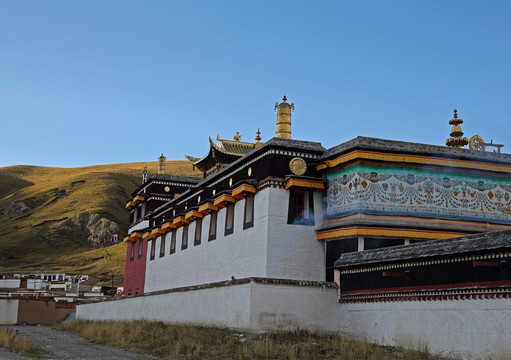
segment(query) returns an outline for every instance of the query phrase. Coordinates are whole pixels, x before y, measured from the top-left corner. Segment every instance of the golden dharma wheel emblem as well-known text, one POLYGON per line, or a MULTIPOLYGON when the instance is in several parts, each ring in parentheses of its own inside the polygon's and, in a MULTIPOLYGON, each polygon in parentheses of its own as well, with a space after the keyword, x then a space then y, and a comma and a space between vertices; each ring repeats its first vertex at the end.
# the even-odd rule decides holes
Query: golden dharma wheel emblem
POLYGON ((473 150, 485 151, 486 149, 486 144, 484 140, 481 136, 477 135, 473 135, 469 141, 469 148, 473 150))
POLYGON ((170 187, 169 186, 165 186, 164 190, 166 191, 164 192, 170 192, 170 187))
POLYGON ((291 159, 289 163, 289 167, 291 171, 294 175, 303 175, 306 173, 307 167, 306 161, 299 157, 296 157, 291 159))

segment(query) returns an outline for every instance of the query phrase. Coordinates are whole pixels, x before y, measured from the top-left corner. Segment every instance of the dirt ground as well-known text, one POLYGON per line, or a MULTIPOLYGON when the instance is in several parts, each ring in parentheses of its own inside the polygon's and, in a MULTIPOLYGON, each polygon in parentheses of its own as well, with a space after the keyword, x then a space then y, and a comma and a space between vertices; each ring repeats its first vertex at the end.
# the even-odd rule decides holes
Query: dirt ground
MULTIPOLYGON (((42 359, 58 359, 87 360, 91 359, 98 360, 102 359, 117 360, 132 360, 155 359, 154 357, 139 355, 124 350, 101 345, 92 344, 80 337, 44 326, 36 325, 17 325, 13 326, 4 326, 20 333, 19 334, 29 339, 31 343, 40 347, 49 353, 43 355, 42 359)), ((0 347, 0 360, 27 360, 31 358, 10 352, 0 347)))

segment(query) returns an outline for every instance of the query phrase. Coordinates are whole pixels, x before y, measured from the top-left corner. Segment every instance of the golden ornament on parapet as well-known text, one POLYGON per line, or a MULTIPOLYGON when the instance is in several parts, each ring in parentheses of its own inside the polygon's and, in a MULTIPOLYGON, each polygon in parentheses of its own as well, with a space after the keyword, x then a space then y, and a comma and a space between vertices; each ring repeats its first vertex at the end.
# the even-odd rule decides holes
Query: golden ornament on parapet
POLYGON ((294 175, 303 175, 305 174, 307 169, 307 165, 305 161, 301 158, 299 157, 295 157, 291 159, 289 163, 289 167, 291 171, 294 175))

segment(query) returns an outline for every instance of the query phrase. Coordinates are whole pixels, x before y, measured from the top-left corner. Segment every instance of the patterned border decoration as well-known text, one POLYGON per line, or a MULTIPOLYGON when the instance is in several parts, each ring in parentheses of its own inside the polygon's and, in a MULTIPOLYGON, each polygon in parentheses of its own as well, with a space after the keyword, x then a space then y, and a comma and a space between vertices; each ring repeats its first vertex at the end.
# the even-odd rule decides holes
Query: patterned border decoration
POLYGON ((404 292, 400 291, 392 292, 367 294, 345 295, 341 292, 340 303, 359 303, 388 302, 417 301, 465 300, 490 299, 511 299, 511 287, 507 287, 494 287, 478 289, 452 289, 442 290, 416 291, 404 292))
POLYGON ((451 171, 409 167, 382 166, 359 163, 343 169, 327 173, 326 208, 326 216, 330 218, 347 216, 355 213, 436 217, 511 224, 511 175, 502 177, 485 176, 451 171))
POLYGON ((343 269, 340 271, 341 275, 349 274, 362 273, 374 271, 381 271, 401 268, 405 268, 421 266, 425 266, 449 263, 472 261, 476 261, 498 259, 502 259, 511 257, 511 252, 501 252, 503 253, 490 254, 467 256, 461 256, 452 258, 438 259, 428 259, 412 261, 382 265, 360 267, 353 269, 343 269))

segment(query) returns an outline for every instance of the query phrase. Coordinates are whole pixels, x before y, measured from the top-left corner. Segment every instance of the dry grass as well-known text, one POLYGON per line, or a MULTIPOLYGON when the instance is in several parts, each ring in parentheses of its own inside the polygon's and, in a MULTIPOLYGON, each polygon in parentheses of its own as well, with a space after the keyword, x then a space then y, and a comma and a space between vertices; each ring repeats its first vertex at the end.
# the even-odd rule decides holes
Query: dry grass
POLYGON ((30 357, 34 357, 39 358, 43 353, 44 355, 44 350, 32 344, 24 337, 19 335, 13 331, 6 328, 0 327, 0 346, 8 350, 23 354, 30 357))
MULTIPOLYGON (((97 213, 119 224, 121 229, 128 230, 129 213, 125 208, 125 204, 130 198, 132 193, 141 183, 143 167, 147 165, 149 177, 157 172, 157 161, 149 162, 90 166, 78 168, 58 168, 31 166, 13 166, 0 168, 0 257, 4 273, 27 272, 35 268, 39 271, 58 271, 59 267, 67 272, 75 273, 86 272, 92 275, 113 274, 117 277, 124 274, 117 269, 124 267, 124 256, 118 256, 119 248, 113 248, 107 252, 78 255, 91 249, 83 232, 70 232, 51 225, 81 213, 97 213), (18 214, 2 215, 1 211, 16 201, 23 201, 30 209, 18 214), (114 261, 105 261, 100 265, 95 265, 90 261, 95 257, 102 260, 109 257, 114 261)), ((167 173, 185 176, 198 176, 199 172, 193 172, 191 164, 187 161, 168 161, 166 165, 167 173)))
POLYGON ((399 348, 377 346, 366 341, 354 340, 342 334, 317 334, 306 331, 293 331, 262 334, 247 333, 218 328, 183 325, 172 325, 159 322, 142 321, 120 322, 109 321, 103 322, 73 321, 57 325, 60 329, 73 332, 95 343, 110 345, 149 355, 153 355, 165 359, 241 359, 245 360, 268 359, 361 359, 387 360, 400 359, 406 360, 439 359, 430 355, 426 349, 416 350, 407 350, 399 348))

